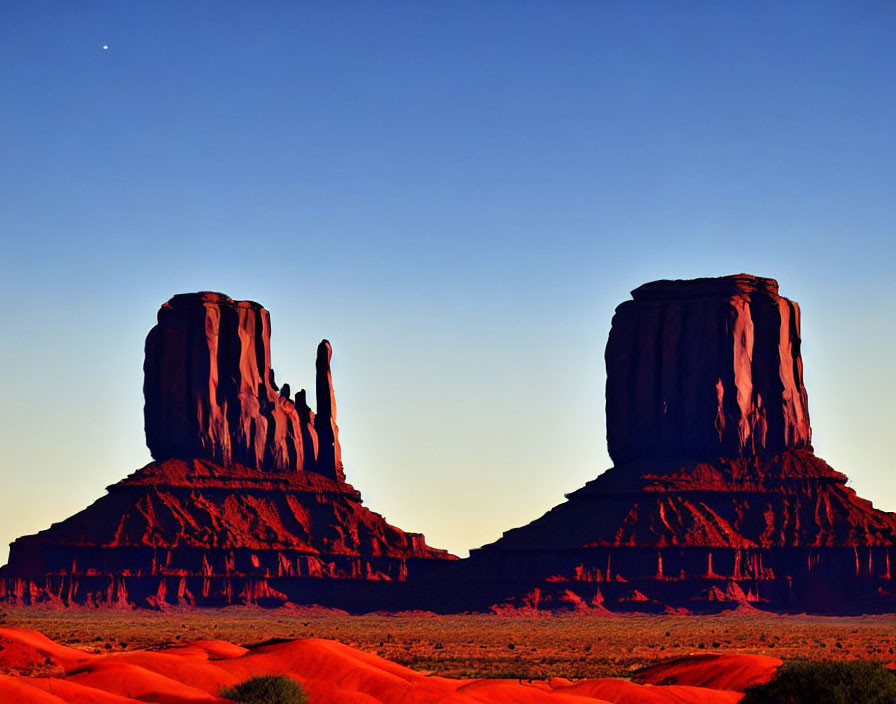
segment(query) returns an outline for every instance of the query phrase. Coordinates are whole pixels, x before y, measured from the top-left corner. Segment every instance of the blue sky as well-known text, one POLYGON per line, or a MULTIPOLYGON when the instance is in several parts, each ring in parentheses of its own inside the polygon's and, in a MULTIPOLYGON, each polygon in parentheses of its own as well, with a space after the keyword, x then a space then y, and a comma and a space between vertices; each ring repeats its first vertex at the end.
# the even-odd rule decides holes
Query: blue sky
POLYGON ((536 517, 611 464, 605 450, 603 350, 614 307, 646 280, 747 272, 775 277, 804 310, 804 356, 816 450, 878 506, 896 511, 896 476, 892 471, 895 320, 896 7, 890 2, 318 2, 54 2, 2 0, 0 4, 0 325, 0 368, 5 370, 0 420, 0 563, 7 543, 84 508, 110 484, 149 461, 142 434, 142 344, 159 305, 175 293, 207 289, 261 301, 273 314, 273 366, 295 388, 311 384, 316 342, 330 338, 346 471, 369 505, 403 528, 425 532, 430 543, 462 553, 536 517))

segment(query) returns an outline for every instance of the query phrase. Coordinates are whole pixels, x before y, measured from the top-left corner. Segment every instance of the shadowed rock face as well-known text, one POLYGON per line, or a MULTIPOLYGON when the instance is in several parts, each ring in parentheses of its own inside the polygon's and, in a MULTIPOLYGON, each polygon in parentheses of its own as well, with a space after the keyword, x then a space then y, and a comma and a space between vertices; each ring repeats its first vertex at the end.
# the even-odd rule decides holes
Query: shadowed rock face
POLYGON ((79 513, 36 534, 20 538, 11 545, 9 563, 0 569, 0 601, 24 604, 40 603, 144 606, 257 604, 312 603, 365 611, 397 603, 407 579, 435 562, 454 558, 450 553, 427 546, 423 535, 401 531, 362 504, 361 495, 344 480, 330 365, 332 348, 326 339, 318 346, 316 371, 317 415, 309 409, 302 389, 292 401, 288 383, 278 390, 271 367, 269 313, 256 302, 233 300, 222 294, 205 292, 175 296, 162 307, 146 341, 144 393, 146 439, 155 461, 107 489, 109 493, 79 513))
POLYGON ((778 284, 774 280, 744 275, 721 278, 654 282, 632 291, 633 300, 624 302, 616 310, 606 350, 607 382, 607 436, 610 455, 617 464, 641 458, 662 457, 711 458, 778 453, 788 449, 812 448, 806 389, 803 384, 799 308, 796 303, 778 295, 778 284))

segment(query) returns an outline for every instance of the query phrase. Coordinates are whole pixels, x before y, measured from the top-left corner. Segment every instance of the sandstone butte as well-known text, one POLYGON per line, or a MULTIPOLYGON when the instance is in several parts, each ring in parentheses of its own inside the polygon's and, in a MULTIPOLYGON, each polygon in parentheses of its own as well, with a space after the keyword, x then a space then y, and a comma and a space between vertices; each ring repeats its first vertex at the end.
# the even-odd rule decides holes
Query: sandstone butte
POLYGON ((233 300, 220 293, 177 294, 162 306, 145 344, 144 382, 146 442, 155 461, 107 489, 109 493, 79 513, 36 534, 19 538, 11 546, 8 564, 0 569, 0 600, 22 604, 96 604, 137 606, 258 604, 271 606, 291 602, 337 605, 362 610, 374 606, 411 575, 432 563, 455 559, 448 552, 427 547, 423 535, 401 531, 364 506, 359 493, 346 482, 340 448, 330 364, 332 349, 325 339, 316 350, 316 414, 308 407, 304 389, 292 397, 288 383, 278 388, 271 365, 269 312, 255 302, 233 300))
POLYGON ((846 486, 846 478, 813 453, 801 354, 800 311, 796 303, 779 295, 775 280, 741 274, 728 277, 654 282, 639 287, 616 309, 606 350, 606 405, 608 449, 615 465, 540 518, 473 552, 456 570, 465 573, 465 608, 491 607, 498 612, 564 608, 585 611, 679 612, 747 608, 820 613, 896 611, 896 514, 878 510, 846 486))
POLYGON ((176 296, 164 306, 147 339, 144 386, 147 442, 156 461, 108 489, 110 493, 76 516, 12 544, 9 564, 0 569, 0 599, 18 603, 165 605, 318 604, 360 611, 379 609, 515 613, 547 609, 599 614, 611 612, 708 612, 734 608, 825 613, 896 611, 891 561, 896 557, 896 514, 879 511, 846 486, 846 477, 814 455, 802 366, 799 306, 780 295, 775 280, 742 274, 718 278, 653 282, 640 287, 616 310, 605 355, 607 439, 613 466, 540 518, 457 561, 364 508, 343 474, 330 369, 330 345, 323 341, 317 353, 317 415, 308 408, 303 391, 291 399, 288 384, 278 390, 270 367, 270 317, 260 305, 210 293, 176 296))

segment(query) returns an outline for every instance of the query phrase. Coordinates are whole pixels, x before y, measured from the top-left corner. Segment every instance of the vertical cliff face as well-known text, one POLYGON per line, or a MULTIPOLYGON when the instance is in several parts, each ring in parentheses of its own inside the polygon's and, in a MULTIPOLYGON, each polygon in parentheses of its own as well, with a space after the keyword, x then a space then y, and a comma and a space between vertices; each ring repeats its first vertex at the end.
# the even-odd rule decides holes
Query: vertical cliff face
POLYGON ((145 350, 144 414, 147 443, 154 459, 206 459, 227 466, 234 464, 280 471, 312 471, 343 480, 329 360, 332 351, 328 342, 320 343, 326 358, 324 365, 318 352, 317 387, 319 412, 316 418, 305 402, 303 390, 293 403, 288 384, 278 391, 271 366, 269 312, 253 301, 235 301, 221 293, 205 292, 175 296, 160 308, 157 325, 148 334, 145 350), (320 444, 318 427, 326 431, 325 442, 320 444))
POLYGON ((640 458, 700 458, 737 457, 811 447, 811 433, 800 351, 800 312, 797 304, 779 295, 776 281, 744 274, 722 278, 652 282, 632 291, 633 299, 616 308, 605 356, 607 369, 607 434, 609 451, 616 465, 640 458))

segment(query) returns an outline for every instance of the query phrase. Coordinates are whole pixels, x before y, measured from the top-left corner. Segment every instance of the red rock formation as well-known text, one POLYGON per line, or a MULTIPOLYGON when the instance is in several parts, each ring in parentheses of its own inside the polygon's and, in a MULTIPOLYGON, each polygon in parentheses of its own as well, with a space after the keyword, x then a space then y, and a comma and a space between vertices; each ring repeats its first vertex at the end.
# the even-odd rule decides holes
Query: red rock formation
POLYGON ((331 345, 322 341, 317 357, 317 416, 306 405, 304 391, 292 402, 287 384, 277 393, 270 366, 268 317, 260 306, 208 293, 174 298, 164 307, 147 341, 146 428, 156 462, 109 489, 109 494, 75 517, 12 544, 9 565, 0 569, 0 598, 21 602, 161 604, 318 603, 357 609, 495 610, 504 613, 556 608, 578 611, 709 611, 732 607, 824 612, 895 611, 896 515, 877 510, 845 486, 846 478, 813 454, 801 362, 798 307, 778 294, 774 280, 742 276, 647 284, 617 310, 606 353, 608 441, 616 465, 539 519, 476 551, 463 563, 443 562, 449 555, 426 546, 421 536, 403 533, 363 507, 356 492, 344 481, 330 368, 331 345))
POLYGON ((477 606, 524 604, 534 588, 540 590, 541 608, 564 609, 571 592, 587 602, 615 611, 708 611, 748 605, 775 610, 833 612, 892 610, 896 607, 896 592, 891 565, 896 566, 896 515, 877 510, 845 486, 846 478, 807 450, 791 450, 780 454, 684 463, 667 460, 643 460, 614 467, 574 493, 566 501, 528 525, 506 532, 500 540, 472 552, 464 579, 481 585, 477 606))
POLYGON ((304 390, 299 392, 298 405, 290 400, 288 383, 278 393, 271 364, 269 312, 253 301, 235 301, 217 292, 177 295, 160 308, 157 325, 147 335, 144 367, 145 425, 147 444, 154 459, 202 458, 227 466, 235 463, 254 468, 289 471, 312 470, 332 478, 343 478, 339 446, 329 362, 330 344, 323 340, 318 352, 317 391, 322 418, 315 419, 304 401, 304 390), (318 426, 325 429, 324 457, 319 457, 318 426), (321 350, 326 350, 326 363, 321 362, 321 350))
POLYGON ((460 567, 468 608, 525 608, 537 593, 539 608, 566 608, 577 599, 589 608, 644 611, 716 610, 733 606, 821 612, 896 610, 896 592, 891 565, 896 569, 896 514, 879 511, 846 486, 846 478, 813 454, 800 352, 798 305, 778 295, 776 281, 741 275, 715 279, 652 282, 633 291, 633 300, 618 306, 606 351, 608 444, 616 465, 542 517, 471 553, 469 561, 460 567))
POLYGON ((732 457, 781 452, 788 449, 812 448, 806 392, 802 376, 799 305, 778 295, 777 281, 742 274, 723 278, 652 282, 632 291, 633 300, 622 303, 616 310, 606 350, 607 380, 607 430, 609 451, 616 464, 644 457, 732 457))
POLYGON ((167 604, 198 605, 317 603, 361 610, 379 605, 382 586, 365 589, 365 583, 403 582, 413 570, 452 556, 427 546, 422 535, 402 531, 362 505, 360 494, 349 485, 311 472, 274 472, 235 465, 226 468, 205 460, 168 460, 147 466, 107 489, 109 493, 81 512, 37 534, 20 538, 12 544, 9 562, 0 581, 0 597, 19 603, 113 604, 161 607, 167 604))
POLYGON ((336 403, 333 389, 330 365, 332 350, 330 343, 325 339, 318 345, 316 363, 316 377, 317 413, 313 422, 319 441, 318 467, 320 471, 330 476, 344 477, 340 446, 338 436, 338 428, 336 424, 336 403))
POLYGON ((0 569, 0 599, 18 603, 115 604, 144 606, 315 603, 362 611, 395 602, 408 575, 454 556, 426 545, 422 535, 402 531, 362 505, 360 494, 344 480, 330 367, 331 345, 324 339, 317 351, 317 415, 307 405, 303 389, 292 402, 288 383, 277 389, 270 363, 270 314, 256 302, 234 301, 218 292, 177 295, 161 307, 157 324, 147 335, 144 384, 146 438, 155 461, 109 489, 109 493, 81 512, 37 534, 17 539, 11 546, 9 564, 0 569))

